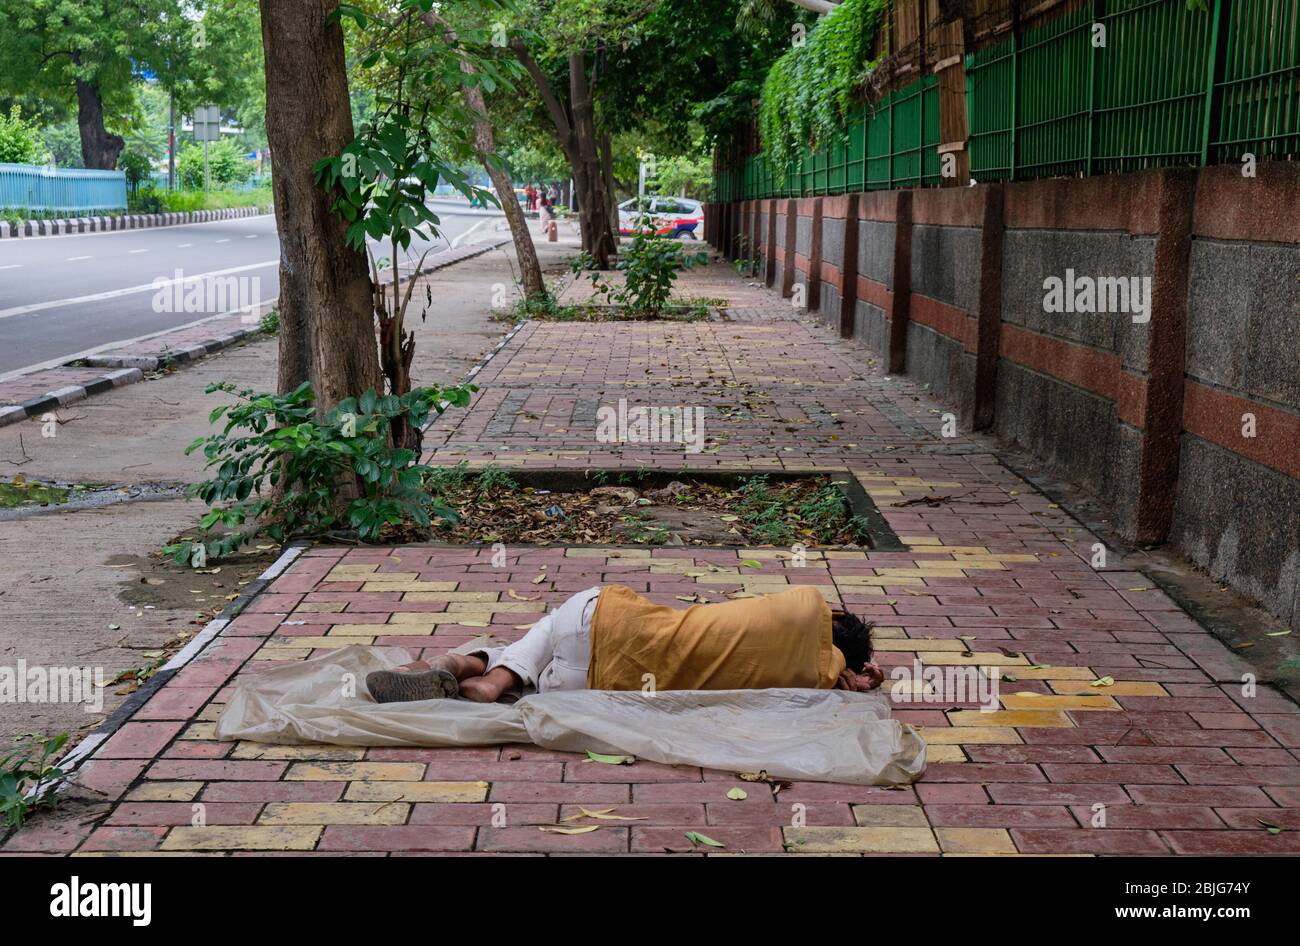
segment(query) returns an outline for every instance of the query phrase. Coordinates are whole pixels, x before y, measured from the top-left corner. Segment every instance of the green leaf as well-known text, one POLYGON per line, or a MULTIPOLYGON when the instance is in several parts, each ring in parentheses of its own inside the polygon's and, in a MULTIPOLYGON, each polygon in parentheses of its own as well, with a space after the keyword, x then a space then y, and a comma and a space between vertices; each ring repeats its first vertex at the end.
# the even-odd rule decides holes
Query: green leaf
POLYGON ((634 756, 626 755, 609 755, 596 753, 588 750, 586 754, 589 761, 605 764, 614 765, 628 765, 633 764, 636 760, 634 756))
POLYGON ((685 832, 685 836, 693 845, 698 846, 702 845, 711 847, 724 848, 725 844, 701 833, 694 831, 685 832))

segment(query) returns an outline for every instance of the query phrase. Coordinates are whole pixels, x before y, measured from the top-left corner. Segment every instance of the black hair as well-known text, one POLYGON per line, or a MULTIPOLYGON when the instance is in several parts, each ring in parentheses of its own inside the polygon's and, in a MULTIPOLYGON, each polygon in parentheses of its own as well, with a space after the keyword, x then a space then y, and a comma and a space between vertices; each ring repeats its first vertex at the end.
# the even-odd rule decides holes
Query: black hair
POLYGON ((865 623, 855 615, 845 611, 832 611, 832 642, 844 655, 848 669, 855 672, 860 672, 865 664, 871 662, 873 653, 871 637, 872 623, 865 623))

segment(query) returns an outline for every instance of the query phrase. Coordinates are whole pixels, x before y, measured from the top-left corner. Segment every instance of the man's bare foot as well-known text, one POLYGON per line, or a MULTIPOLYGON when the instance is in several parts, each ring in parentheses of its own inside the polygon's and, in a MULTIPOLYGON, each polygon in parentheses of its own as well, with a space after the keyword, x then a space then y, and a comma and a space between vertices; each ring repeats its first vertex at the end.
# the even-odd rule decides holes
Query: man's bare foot
POLYGON ((505 667, 498 667, 482 676, 477 676, 465 679, 460 682, 460 694, 470 700, 485 703, 496 702, 509 689, 520 684, 519 678, 505 667))

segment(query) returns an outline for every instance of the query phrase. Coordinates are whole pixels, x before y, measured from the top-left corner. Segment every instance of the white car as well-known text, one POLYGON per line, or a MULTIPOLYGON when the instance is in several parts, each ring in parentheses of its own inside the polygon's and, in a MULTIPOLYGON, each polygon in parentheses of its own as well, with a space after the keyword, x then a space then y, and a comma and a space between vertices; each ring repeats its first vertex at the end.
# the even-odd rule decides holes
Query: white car
POLYGON ((689 198, 660 197, 630 198, 619 205, 619 233, 623 236, 636 235, 639 219, 648 211, 655 232, 660 235, 679 239, 683 238, 698 239, 695 230, 703 222, 703 207, 700 202, 689 198))

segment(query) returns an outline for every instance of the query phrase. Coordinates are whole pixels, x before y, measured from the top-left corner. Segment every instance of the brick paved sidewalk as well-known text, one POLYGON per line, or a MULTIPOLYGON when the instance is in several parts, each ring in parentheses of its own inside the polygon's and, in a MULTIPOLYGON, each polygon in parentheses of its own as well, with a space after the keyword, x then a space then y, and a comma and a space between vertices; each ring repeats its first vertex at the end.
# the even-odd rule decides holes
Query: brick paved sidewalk
POLYGON ((906 382, 873 371, 866 350, 799 319, 768 294, 717 266, 683 280, 686 293, 732 297, 731 318, 698 323, 526 324, 476 378, 482 388, 470 409, 442 417, 427 440, 434 462, 485 461, 528 467, 851 469, 907 548, 906 552, 811 552, 802 568, 783 551, 676 548, 516 548, 494 569, 490 550, 436 546, 308 549, 98 749, 80 776, 82 801, 36 821, 5 844, 5 852, 334 852, 701 853, 685 835, 695 830, 727 845, 708 853, 1033 854, 1300 853, 1300 712, 1267 685, 1242 693, 1246 666, 1113 550, 1108 571, 1089 567, 1095 537, 1001 464, 984 439, 938 437, 942 409, 906 382), (513 640, 546 608, 595 583, 616 581, 666 603, 697 593, 710 600, 807 583, 877 624, 882 661, 891 667, 980 668, 999 682, 999 708, 982 713, 974 701, 898 702, 896 718, 923 727, 931 763, 922 781, 896 790, 798 782, 775 797, 752 783, 743 802, 726 798, 736 773, 657 765, 608 766, 526 746, 474 749, 284 747, 212 741, 214 722, 237 677, 352 643, 396 645, 429 657, 484 633, 513 640), (624 397, 632 404, 705 405, 710 445, 698 455, 674 445, 624 446, 594 443, 595 409, 624 397), (575 820, 600 829, 572 836, 540 830, 586 807, 640 820, 575 820))

